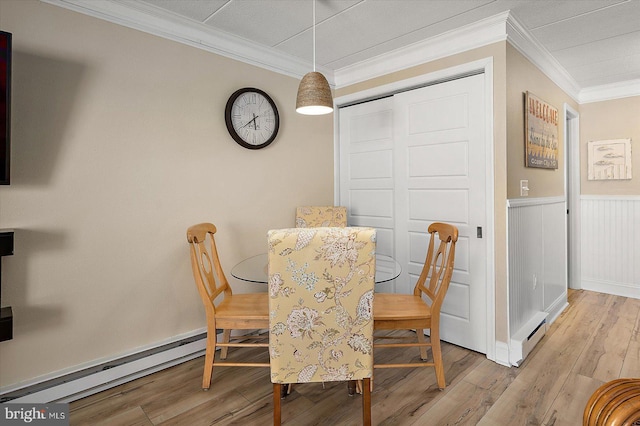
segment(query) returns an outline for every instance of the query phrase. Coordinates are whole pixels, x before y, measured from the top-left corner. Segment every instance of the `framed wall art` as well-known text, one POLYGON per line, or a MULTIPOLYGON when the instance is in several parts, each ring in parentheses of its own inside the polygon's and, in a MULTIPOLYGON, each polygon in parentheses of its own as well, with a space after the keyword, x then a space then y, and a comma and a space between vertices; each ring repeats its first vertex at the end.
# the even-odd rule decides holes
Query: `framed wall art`
POLYGON ((6 185, 10 184, 10 163, 11 151, 10 147, 11 111, 11 73, 12 41, 12 34, 4 31, 0 31, 0 185, 6 185))
POLYGON ((559 143, 558 134, 558 109, 550 105, 529 92, 526 92, 525 97, 525 166, 532 167, 550 169, 558 169, 558 147, 559 143))
POLYGON ((613 180, 632 179, 631 143, 631 139, 618 139, 614 140, 588 141, 588 180, 613 180))

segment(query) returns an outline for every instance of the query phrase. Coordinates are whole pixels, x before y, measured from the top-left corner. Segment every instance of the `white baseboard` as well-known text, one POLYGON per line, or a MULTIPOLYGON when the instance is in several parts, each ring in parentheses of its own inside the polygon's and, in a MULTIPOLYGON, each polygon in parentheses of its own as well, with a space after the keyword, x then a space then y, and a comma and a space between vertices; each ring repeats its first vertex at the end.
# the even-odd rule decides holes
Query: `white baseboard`
MULTIPOLYGON (((21 383, 10 387, 0 388, 0 402, 23 403, 65 403, 74 401, 185 362, 204 355, 206 347, 206 327, 179 336, 122 354, 116 357, 107 358, 34 379, 26 383, 21 383)), ((261 330, 232 330, 232 337, 259 332, 261 330)), ((219 342, 223 336, 220 329, 217 336, 219 342)))
POLYGON ((39 403, 70 402, 119 385, 204 355, 207 340, 202 335, 206 336, 206 329, 201 329, 175 338, 108 359, 103 359, 87 365, 78 366, 48 376, 40 377, 28 382, 0 389, 0 400, 15 403, 39 403))
POLYGON ((615 295, 631 298, 640 299, 640 287, 636 284, 627 284, 618 282, 590 280, 583 277, 581 281, 581 286, 583 290, 586 290, 615 295))
POLYGON ((509 360, 509 347, 506 342, 496 341, 495 348, 495 354, 496 356, 494 361, 499 364, 504 366, 511 367, 509 360))
POLYGON ((567 294, 565 291, 561 296, 552 303, 546 311, 548 313, 547 322, 548 325, 551 325, 569 305, 567 299, 567 294))
POLYGON ((534 314, 529 321, 522 326, 520 330, 516 331, 511 337, 509 347, 509 360, 510 364, 519 367, 524 360, 535 346, 542 338, 546 334, 548 313, 540 311, 534 314))

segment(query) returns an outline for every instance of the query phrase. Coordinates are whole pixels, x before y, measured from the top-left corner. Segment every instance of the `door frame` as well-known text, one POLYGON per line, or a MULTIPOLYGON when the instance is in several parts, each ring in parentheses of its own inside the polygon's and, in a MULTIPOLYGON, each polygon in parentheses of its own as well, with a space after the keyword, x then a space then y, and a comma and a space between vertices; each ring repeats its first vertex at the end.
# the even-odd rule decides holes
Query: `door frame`
POLYGON ((565 200, 569 214, 567 216, 568 224, 567 228, 568 236, 567 240, 569 253, 567 258, 568 266, 567 270, 568 274, 567 281, 568 288, 575 289, 581 289, 581 258, 580 233, 581 229, 580 192, 580 163, 579 113, 566 103, 564 105, 564 141, 565 163, 565 200))
MULTIPOLYGON (((485 233, 487 253, 486 266, 486 290, 487 358, 496 362, 497 343, 495 335, 496 312, 495 299, 495 207, 494 142, 493 76, 493 57, 488 57, 479 60, 440 70, 434 72, 345 95, 334 99, 334 112, 339 108, 388 96, 404 91, 435 84, 476 74, 484 74, 485 107, 486 115, 485 131, 487 172, 486 177, 486 217, 487 223, 485 233)), ((339 114, 334 114, 334 203, 339 202, 340 186, 340 171, 338 166, 340 157, 339 114)))

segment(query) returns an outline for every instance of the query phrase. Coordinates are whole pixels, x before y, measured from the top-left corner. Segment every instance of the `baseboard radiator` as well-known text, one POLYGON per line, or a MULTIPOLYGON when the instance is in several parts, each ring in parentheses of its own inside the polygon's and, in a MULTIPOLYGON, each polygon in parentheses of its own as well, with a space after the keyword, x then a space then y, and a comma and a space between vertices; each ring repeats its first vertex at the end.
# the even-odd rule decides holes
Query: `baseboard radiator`
POLYGON ((566 205, 563 198, 552 197, 548 198, 508 200, 508 236, 509 268, 508 290, 509 316, 509 364, 518 367, 545 334, 548 323, 554 319, 556 313, 566 305, 567 278, 566 265, 566 205))
POLYGON ((544 312, 538 312, 519 330, 513 334, 510 340, 510 365, 519 366, 535 346, 542 338, 546 334, 547 324, 546 322, 548 314, 544 312))
POLYGON ((41 380, 36 383, 11 389, 0 389, 0 403, 40 403, 71 402, 170 367, 204 355, 206 344, 206 333, 199 333, 187 337, 183 337, 171 342, 162 344, 124 356, 53 378, 41 380))

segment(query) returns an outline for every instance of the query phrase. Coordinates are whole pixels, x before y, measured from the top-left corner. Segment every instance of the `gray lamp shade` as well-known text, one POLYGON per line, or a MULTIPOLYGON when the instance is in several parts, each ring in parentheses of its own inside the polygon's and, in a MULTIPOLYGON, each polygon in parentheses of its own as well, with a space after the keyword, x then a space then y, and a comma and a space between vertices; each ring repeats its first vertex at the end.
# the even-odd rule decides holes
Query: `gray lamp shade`
POLYGON ((333 103, 331 91, 327 80, 321 73, 313 71, 306 74, 302 79, 299 86, 296 103, 296 112, 307 115, 320 115, 329 113, 333 111, 333 103))

